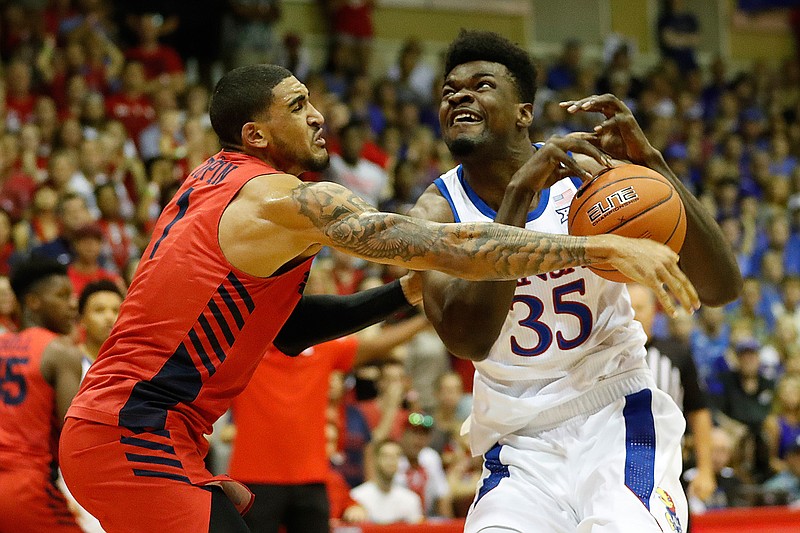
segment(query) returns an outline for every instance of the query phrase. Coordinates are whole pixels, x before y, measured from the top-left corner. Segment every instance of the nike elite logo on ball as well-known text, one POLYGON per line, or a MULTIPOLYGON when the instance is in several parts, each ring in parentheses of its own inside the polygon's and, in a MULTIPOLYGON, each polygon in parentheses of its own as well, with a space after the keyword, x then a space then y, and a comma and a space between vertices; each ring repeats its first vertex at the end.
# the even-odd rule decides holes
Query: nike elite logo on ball
MULTIPOLYGON (((648 238, 667 245, 676 252, 680 252, 685 236, 687 219, 684 207, 679 195, 669 180, 654 170, 638 165, 625 164, 603 170, 580 187, 570 205, 568 220, 569 234, 583 236, 611 234, 634 238, 648 238)), ((608 264, 588 266, 590 270, 611 281, 625 282, 630 281, 608 264)))
POLYGON ((594 226, 599 222, 612 213, 620 209, 629 203, 638 201, 639 197, 633 186, 629 186, 608 195, 603 201, 596 203, 588 209, 587 213, 590 223, 594 226))

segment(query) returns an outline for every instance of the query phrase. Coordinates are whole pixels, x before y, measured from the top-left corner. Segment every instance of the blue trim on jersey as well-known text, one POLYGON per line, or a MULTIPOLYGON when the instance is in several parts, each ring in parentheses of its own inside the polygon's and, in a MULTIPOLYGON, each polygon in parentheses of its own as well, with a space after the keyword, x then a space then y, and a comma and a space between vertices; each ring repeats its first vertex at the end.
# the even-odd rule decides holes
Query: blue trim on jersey
MULTIPOLYGON (((463 173, 463 168, 460 164, 457 168, 457 175, 459 180, 469 199, 476 208, 484 215, 493 220, 497 217, 497 213, 481 199, 478 195, 469 185, 464 178, 463 173)), ((541 191, 539 201, 534 211, 529 212, 526 218, 526 222, 531 222, 541 216, 549 202, 550 188, 541 191)))
POLYGON ((583 181, 579 178, 571 175, 570 179, 575 187, 579 190, 583 183, 583 181))
POLYGON ((499 456, 503 445, 497 444, 484 454, 484 467, 491 473, 483 481, 481 488, 480 488, 474 505, 491 490, 497 487, 502 479, 510 477, 508 466, 501 463, 499 456))
POLYGON ((457 223, 460 223, 460 219, 453 201, 448 189, 444 182, 441 178, 437 178, 434 183, 439 191, 449 204, 454 217, 454 221, 457 223))
POLYGON ((654 489, 655 481, 655 458, 656 436, 654 421, 652 410, 652 392, 649 388, 625 397, 626 402, 623 412, 626 429, 625 485, 638 497, 649 511, 650 507, 650 498, 654 489))

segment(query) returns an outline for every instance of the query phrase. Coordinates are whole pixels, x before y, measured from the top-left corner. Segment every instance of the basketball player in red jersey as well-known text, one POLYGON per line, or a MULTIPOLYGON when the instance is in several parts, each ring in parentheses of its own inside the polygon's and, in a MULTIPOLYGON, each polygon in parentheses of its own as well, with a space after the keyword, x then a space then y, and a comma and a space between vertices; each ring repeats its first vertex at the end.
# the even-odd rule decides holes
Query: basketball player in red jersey
MULTIPOLYGON (((296 176, 307 170, 322 170, 329 161, 321 129, 325 120, 310 103, 307 88, 285 69, 272 65, 255 65, 232 70, 220 80, 212 97, 209 117, 224 149, 192 171, 158 220, 112 333, 84 380, 67 414, 60 448, 62 474, 73 495, 110 533, 152 531, 249 531, 239 514, 249 507, 252 496, 244 486, 224 476, 214 478, 202 464, 209 445, 203 435, 244 388, 266 349, 296 307, 308 316, 306 337, 330 327, 340 334, 352 328, 346 311, 316 313, 300 299, 313 256, 326 245, 367 260, 415 269, 435 269, 472 279, 510 279, 598 262, 610 262, 622 272, 656 290, 669 312, 679 305, 692 310, 698 303, 695 289, 677 266, 678 256, 660 244, 614 236, 584 237, 556 236, 493 224, 438 224, 378 211, 338 184, 301 182, 296 176)), ((577 138, 569 148, 603 161, 598 149, 577 138)), ((551 164, 583 172, 565 153, 551 164)))
POLYGON ((70 333, 76 316, 76 304, 65 266, 50 259, 33 259, 17 265, 11 275, 11 284, 22 309, 22 331, 0 335, 0 533, 81 533, 63 495, 55 485, 54 465, 58 433, 70 402, 77 391, 81 377, 81 353, 62 336, 70 333))

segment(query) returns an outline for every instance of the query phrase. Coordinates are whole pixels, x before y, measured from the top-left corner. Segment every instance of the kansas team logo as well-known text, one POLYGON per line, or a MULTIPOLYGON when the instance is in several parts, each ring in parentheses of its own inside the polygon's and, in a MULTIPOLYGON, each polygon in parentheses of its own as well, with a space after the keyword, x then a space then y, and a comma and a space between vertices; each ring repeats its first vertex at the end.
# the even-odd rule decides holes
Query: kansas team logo
POLYGON ((665 490, 660 487, 656 488, 657 495, 666 508, 665 517, 672 530, 677 533, 683 533, 681 525, 677 515, 676 507, 672 498, 665 490))

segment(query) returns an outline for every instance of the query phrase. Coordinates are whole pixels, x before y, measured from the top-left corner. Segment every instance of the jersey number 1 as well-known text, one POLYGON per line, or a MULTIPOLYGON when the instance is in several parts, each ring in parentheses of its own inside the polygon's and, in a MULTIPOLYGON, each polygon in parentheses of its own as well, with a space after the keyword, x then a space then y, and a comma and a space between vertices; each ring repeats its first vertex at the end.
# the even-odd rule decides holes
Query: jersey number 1
MULTIPOLYGON (((566 284, 555 287, 552 292, 553 298, 553 309, 556 314, 562 314, 571 315, 577 318, 579 323, 579 334, 572 339, 565 339, 561 331, 557 331, 555 336, 558 347, 562 350, 568 350, 573 349, 585 342, 592 330, 593 320, 591 310, 583 303, 564 299, 564 296, 574 293, 585 295, 585 280, 581 278, 566 284)), ((545 303, 539 298, 529 295, 516 295, 513 300, 512 309, 515 304, 520 303, 528 307, 528 315, 517 323, 521 326, 535 331, 540 341, 530 349, 520 345, 516 337, 512 335, 510 340, 512 352, 518 356, 531 357, 540 355, 549 349, 553 341, 553 332, 548 325, 540 320, 545 310, 545 303)))

